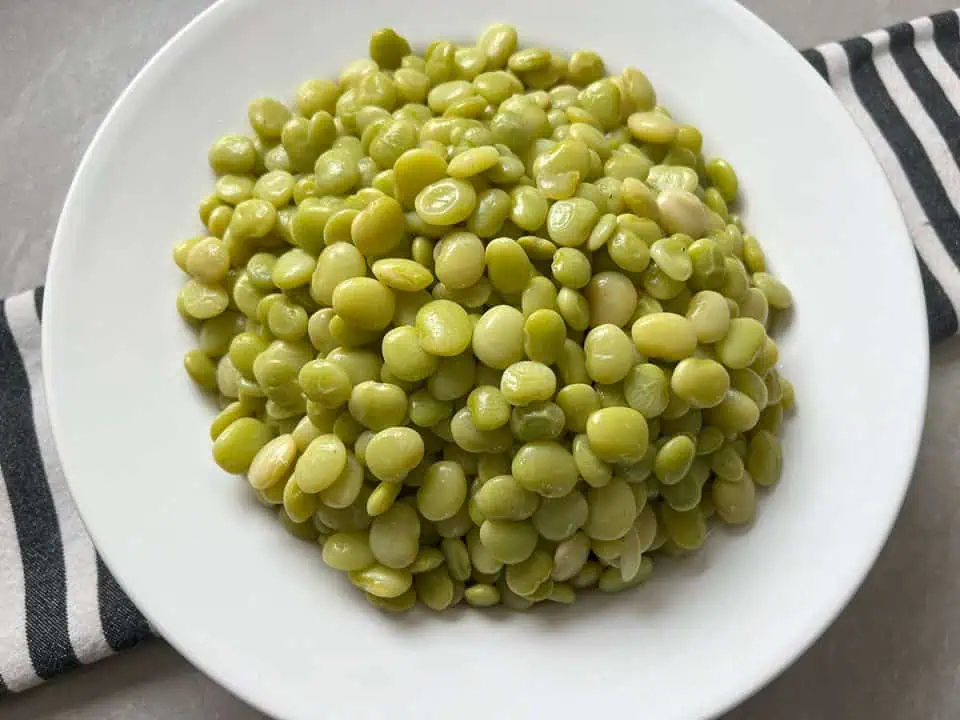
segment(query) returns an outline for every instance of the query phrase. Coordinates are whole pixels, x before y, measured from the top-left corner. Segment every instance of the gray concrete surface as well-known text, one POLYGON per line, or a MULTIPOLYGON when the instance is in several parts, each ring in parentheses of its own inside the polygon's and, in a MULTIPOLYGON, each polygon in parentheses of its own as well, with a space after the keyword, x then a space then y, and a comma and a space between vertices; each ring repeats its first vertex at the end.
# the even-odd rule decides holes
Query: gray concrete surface
MULTIPOLYGON (((936 720, 960 717, 960 473, 960 339, 938 346, 933 353, 931 398, 925 435, 915 478, 897 527, 871 575, 847 610, 818 643, 786 673, 730 715, 727 720, 837 720, 853 718, 880 720, 936 720)), ((80 157, 116 96, 144 63, 180 26, 209 4, 208 0, 0 0, 0 296, 41 284, 57 215, 80 157)), ((0 700, 0 716, 6 720, 205 720, 209 719, 252 720, 263 717, 198 673, 170 647, 158 640, 55 680, 26 693, 0 700)), ((799 48, 952 7, 958 0, 743 0, 799 48)), ((633 711, 643 718, 642 697, 633 711)), ((829 553, 830 538, 819 539, 829 553)))

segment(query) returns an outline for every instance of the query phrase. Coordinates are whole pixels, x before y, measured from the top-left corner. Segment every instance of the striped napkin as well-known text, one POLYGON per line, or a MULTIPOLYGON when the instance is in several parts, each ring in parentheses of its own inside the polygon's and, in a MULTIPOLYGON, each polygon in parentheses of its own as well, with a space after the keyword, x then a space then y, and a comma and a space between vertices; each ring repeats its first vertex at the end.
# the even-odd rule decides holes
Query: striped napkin
MULTIPOLYGON (((59 673, 133 645, 152 634, 149 625, 124 594, 93 548, 69 495, 52 441, 41 378, 39 327, 43 294, 40 289, 3 301, 0 314, 0 693, 22 690, 59 673)), ((899 200, 917 250, 926 294, 931 339, 938 340, 957 333, 960 294, 960 139, 960 19, 956 12, 947 12, 803 52, 805 56, 834 89, 874 148, 899 200)))
POLYGON ((60 673, 132 645, 150 635, 150 629, 140 612, 133 606, 96 553, 69 494, 54 446, 46 410, 40 362, 40 323, 43 288, 4 300, 0 317, 0 693, 25 689, 60 673))
POLYGON ((874 149, 898 200, 917 252, 928 308, 928 320, 931 338, 935 340, 957 333, 960 302, 960 168, 960 27, 956 10, 903 23, 839 43, 831 43, 803 52, 806 58, 830 84, 874 149))

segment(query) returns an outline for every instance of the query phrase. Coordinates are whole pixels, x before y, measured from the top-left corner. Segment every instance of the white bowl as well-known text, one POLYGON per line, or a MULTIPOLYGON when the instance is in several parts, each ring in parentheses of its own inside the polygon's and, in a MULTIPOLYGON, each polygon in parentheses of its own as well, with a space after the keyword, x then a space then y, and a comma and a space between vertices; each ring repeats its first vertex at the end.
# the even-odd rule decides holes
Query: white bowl
POLYGON ((104 559, 132 598, 164 636, 202 670, 253 705, 282 718, 561 718, 638 716, 666 720, 709 716, 731 707, 786 667, 825 629, 861 582, 887 536, 908 485, 923 419, 928 359, 924 305, 915 258, 891 191, 866 144, 827 87, 788 44, 739 5, 713 0, 484 1, 371 0, 335 4, 313 0, 228 0, 206 11, 163 49, 123 94, 95 138, 74 181, 59 225, 48 280, 42 344, 52 422, 70 488, 104 559), (170 260, 172 244, 200 230, 195 207, 212 186, 205 151, 218 135, 244 129, 246 103, 261 94, 288 97, 305 77, 328 74, 365 52, 370 32, 393 25, 421 46, 439 36, 467 42, 492 20, 515 23, 524 41, 561 49, 596 48, 614 70, 632 63, 648 71, 667 107, 704 130, 707 151, 729 157, 739 172, 749 205, 743 214, 797 300, 793 322, 781 339, 782 367, 795 384, 800 410, 785 429, 786 469, 780 486, 761 500, 759 517, 748 533, 714 533, 703 552, 681 563, 661 563, 648 586, 616 597, 585 596, 572 607, 516 615, 473 611, 388 617, 371 608, 339 575, 323 567, 317 548, 295 541, 255 502, 241 480, 223 474, 211 461, 208 428, 213 411, 184 377, 180 358, 194 340, 173 307, 182 277, 170 260))

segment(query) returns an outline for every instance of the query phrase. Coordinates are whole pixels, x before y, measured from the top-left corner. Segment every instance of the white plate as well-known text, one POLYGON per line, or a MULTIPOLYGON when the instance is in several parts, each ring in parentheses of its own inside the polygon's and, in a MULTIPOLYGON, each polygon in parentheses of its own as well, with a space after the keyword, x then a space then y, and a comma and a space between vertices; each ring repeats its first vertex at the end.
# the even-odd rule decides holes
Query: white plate
POLYGON ((48 279, 43 340, 51 416, 62 461, 78 506, 105 560, 133 599, 166 638, 201 669, 253 705, 283 718, 511 718, 644 717, 666 720, 707 716, 731 707, 783 669, 823 631, 856 589, 884 542, 908 485, 923 420, 928 360, 923 300, 916 263, 896 203, 868 147, 826 86, 791 47, 739 5, 713 0, 649 0, 577 2, 494 0, 475 2, 369 0, 336 4, 311 0, 231 0, 212 7, 165 47, 129 87, 108 117, 82 163, 61 217, 48 279), (365 52, 370 31, 392 24, 421 45, 439 36, 466 41, 492 20, 513 22, 525 41, 563 49, 596 48, 614 69, 633 63, 648 71, 667 106, 705 131, 707 150, 728 157, 739 171, 750 204, 745 217, 797 299, 795 319, 782 341, 782 366, 795 383, 801 409, 785 431, 786 469, 781 486, 762 500, 758 521, 746 534, 716 533, 697 558, 659 570, 647 587, 615 598, 588 596, 571 608, 511 615, 472 611, 396 618, 377 613, 338 575, 323 568, 317 549, 291 540, 239 481, 213 466, 207 429, 213 412, 183 376, 180 356, 194 341, 173 307, 182 277, 170 260, 172 244, 199 231, 195 207, 212 186, 205 153, 212 140, 227 131, 244 131, 246 102, 263 94, 288 97, 307 76, 325 75, 365 52))

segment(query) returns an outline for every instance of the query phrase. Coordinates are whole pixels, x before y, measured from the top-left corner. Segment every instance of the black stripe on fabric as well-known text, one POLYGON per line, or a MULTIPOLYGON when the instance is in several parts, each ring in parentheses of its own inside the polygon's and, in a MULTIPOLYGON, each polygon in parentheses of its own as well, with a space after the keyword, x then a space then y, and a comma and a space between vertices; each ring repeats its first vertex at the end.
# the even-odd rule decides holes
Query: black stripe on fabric
POLYGON ((914 27, 907 23, 902 23, 894 26, 889 29, 891 55, 945 141, 954 160, 960 159, 960 118, 954 105, 947 97, 941 86, 917 51, 914 27))
POLYGON ((928 326, 931 342, 935 342, 956 334, 958 330, 958 319, 952 304, 939 282, 931 272, 926 264, 918 253, 917 257, 926 301, 928 326))
POLYGON ((117 651, 134 646, 142 640, 152 636, 148 623, 122 590, 98 554, 97 561, 98 594, 100 618, 106 641, 113 651, 117 651))
POLYGON ((803 56, 811 65, 823 79, 829 81, 829 74, 827 65, 821 53, 815 49, 810 49, 802 51, 803 56))
POLYGON ((0 462, 13 514, 23 564, 27 645, 34 670, 39 677, 47 679, 79 665, 69 637, 66 601, 67 595, 64 555, 57 514, 45 473, 35 429, 28 376, 3 308, 0 303, 0 462))
POLYGON ((38 319, 42 320, 42 312, 44 296, 44 286, 40 286, 34 289, 34 303, 35 309, 38 319))
POLYGON ((919 140, 890 96, 872 61, 873 46, 866 38, 858 37, 841 43, 849 59, 851 82, 860 101, 875 123, 894 152, 927 218, 943 246, 955 263, 960 259, 960 220, 948 196, 919 140))
POLYGON ((933 36, 934 42, 944 59, 959 77, 960 75, 960 39, 960 19, 955 12, 949 11, 929 16, 933 26, 933 36))

